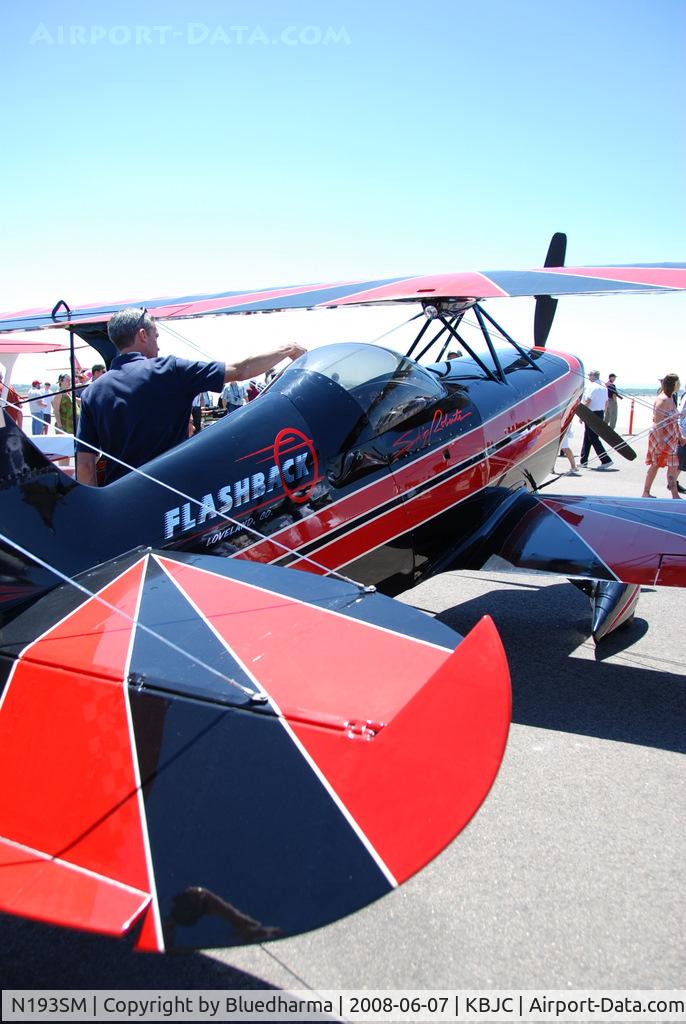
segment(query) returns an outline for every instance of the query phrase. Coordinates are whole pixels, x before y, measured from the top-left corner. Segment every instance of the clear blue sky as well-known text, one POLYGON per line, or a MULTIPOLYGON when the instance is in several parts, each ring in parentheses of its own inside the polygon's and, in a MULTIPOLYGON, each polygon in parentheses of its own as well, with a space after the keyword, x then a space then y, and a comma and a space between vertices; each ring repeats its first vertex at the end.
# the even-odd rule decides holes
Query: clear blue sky
MULTIPOLYGON (((686 260, 685 4, 683 0, 453 0, 426 0, 422 5, 394 2, 106 3, 28 3, 4 6, 0 36, 3 76, 0 181, 3 196, 0 310, 50 304, 62 295, 72 301, 391 274, 540 265, 553 230, 569 232, 568 264, 686 260)), ((678 344, 683 337, 684 302, 663 303, 656 332, 678 344)), ((659 300, 633 298, 617 331, 626 339, 643 302, 656 307, 659 300)))

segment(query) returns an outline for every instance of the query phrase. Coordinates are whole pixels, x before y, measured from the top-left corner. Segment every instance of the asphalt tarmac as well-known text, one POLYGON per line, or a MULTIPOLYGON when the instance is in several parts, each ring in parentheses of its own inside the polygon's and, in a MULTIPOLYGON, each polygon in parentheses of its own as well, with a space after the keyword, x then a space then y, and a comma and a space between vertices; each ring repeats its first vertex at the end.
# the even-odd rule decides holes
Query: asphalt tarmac
MULTIPOLYGON (((681 642, 686 616, 686 590, 644 588, 634 623, 596 649, 591 639, 588 599, 568 583, 552 577, 455 572, 423 584, 402 597, 465 634, 485 613, 493 616, 508 654, 513 688, 513 722, 502 768, 488 799, 468 827, 436 860, 392 895, 336 924, 300 937, 257 946, 169 956, 138 955, 125 943, 0 916, 0 977, 3 988, 367 988, 668 989, 683 986, 686 964, 684 948, 686 837, 685 821, 686 677, 681 642)), ((632 464, 616 458, 617 471, 560 478, 547 492, 640 495, 644 473, 644 437, 636 443, 640 458, 632 464)), ((668 497, 662 470, 654 491, 668 497)))

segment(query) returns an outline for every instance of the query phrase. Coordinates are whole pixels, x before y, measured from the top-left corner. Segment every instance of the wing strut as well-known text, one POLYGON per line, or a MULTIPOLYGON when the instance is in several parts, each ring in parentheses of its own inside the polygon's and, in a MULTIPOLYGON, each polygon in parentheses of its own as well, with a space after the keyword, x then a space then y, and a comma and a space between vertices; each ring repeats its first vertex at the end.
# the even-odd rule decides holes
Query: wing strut
MULTIPOLYGON (((72 418, 74 433, 76 432, 78 418, 77 414, 76 395, 76 367, 74 333, 73 328, 70 323, 69 330, 69 344, 71 385, 70 394, 72 409, 72 418)), ((52 318, 57 324, 57 313, 62 306, 66 312, 70 322, 71 320, 71 309, 64 299, 60 299, 55 305, 50 313, 52 318)), ((74 473, 75 479, 78 479, 78 473, 76 459, 74 461, 74 473)))
MULTIPOLYGON (((454 317, 449 322, 449 326, 443 326, 439 332, 435 336, 424 348, 418 355, 417 360, 419 361, 431 347, 435 343, 444 335, 449 328, 455 329, 461 321, 464 314, 462 313, 454 317)), ((439 361, 443 358, 445 351, 450 343, 451 338, 450 334, 442 346, 438 357, 439 361)))
POLYGON ((459 335, 450 322, 446 319, 444 314, 438 313, 438 318, 444 326, 450 333, 463 347, 487 375, 493 380, 504 384, 504 374, 499 361, 495 353, 492 342, 488 336, 486 338, 487 343, 496 368, 496 372, 489 368, 481 358, 467 342, 459 335))
MULTIPOLYGON (((406 354, 408 358, 411 357, 414 350, 421 340, 424 335, 431 325, 432 321, 431 318, 427 318, 418 333, 411 345, 406 354)), ((429 343, 422 351, 419 358, 423 355, 436 339, 434 338, 429 343)))
POLYGON ((499 333, 505 340, 515 348, 524 359, 528 361, 531 366, 539 372, 543 372, 541 367, 532 359, 530 354, 514 339, 497 323, 493 317, 489 315, 483 307, 476 303, 476 308, 479 312, 499 333))
POLYGON ((487 321, 500 335, 533 369, 542 372, 531 355, 502 328, 485 310, 478 302, 456 304, 449 301, 434 304, 424 303, 424 312, 427 319, 406 353, 407 357, 412 357, 419 343, 433 322, 438 321, 441 327, 414 358, 419 362, 433 346, 448 332, 449 336, 440 349, 436 362, 442 360, 451 338, 455 339, 469 354, 479 366, 492 380, 505 383, 505 373, 488 328, 487 321), (493 362, 493 369, 489 367, 468 342, 458 333, 456 328, 461 322, 468 308, 473 308, 476 316, 479 327, 493 362))

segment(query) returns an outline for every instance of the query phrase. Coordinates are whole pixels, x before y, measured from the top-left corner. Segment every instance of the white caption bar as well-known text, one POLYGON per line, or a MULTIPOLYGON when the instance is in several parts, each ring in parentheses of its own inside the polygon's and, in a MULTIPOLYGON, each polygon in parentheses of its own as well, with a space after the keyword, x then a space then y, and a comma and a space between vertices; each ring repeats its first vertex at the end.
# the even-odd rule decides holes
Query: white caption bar
POLYGON ((266 1022, 270 1021, 419 1022, 447 1022, 451 1024, 485 1024, 489 1022, 613 1022, 686 1022, 686 990, 383 990, 267 990, 239 990, 96 990, 3 990, 2 995, 2 1020, 9 1021, 238 1021, 266 1022))

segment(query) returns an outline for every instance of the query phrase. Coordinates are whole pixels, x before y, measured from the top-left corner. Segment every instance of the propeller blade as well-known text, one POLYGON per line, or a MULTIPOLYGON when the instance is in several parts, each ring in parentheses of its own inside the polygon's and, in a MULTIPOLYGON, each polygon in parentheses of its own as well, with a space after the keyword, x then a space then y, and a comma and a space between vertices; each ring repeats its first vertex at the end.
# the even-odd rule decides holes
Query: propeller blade
POLYGON ((541 348, 545 347, 552 325, 557 305, 558 300, 547 295, 545 296, 536 296, 534 319, 534 345, 541 348))
POLYGON ((557 232, 552 236, 544 264, 545 268, 564 266, 566 253, 567 237, 565 233, 557 232))
MULTIPOLYGON (((534 344, 538 347, 545 347, 553 322, 558 300, 548 295, 536 296, 534 320, 534 344)), ((564 266, 566 253, 567 237, 565 233, 556 232, 551 239, 544 264, 544 268, 564 266)))
POLYGON ((607 424, 596 416, 586 405, 580 404, 576 410, 577 416, 581 419, 585 426, 589 426, 599 437, 609 445, 621 456, 629 461, 635 460, 637 455, 634 449, 617 433, 607 424))

